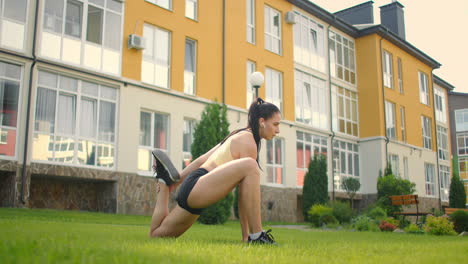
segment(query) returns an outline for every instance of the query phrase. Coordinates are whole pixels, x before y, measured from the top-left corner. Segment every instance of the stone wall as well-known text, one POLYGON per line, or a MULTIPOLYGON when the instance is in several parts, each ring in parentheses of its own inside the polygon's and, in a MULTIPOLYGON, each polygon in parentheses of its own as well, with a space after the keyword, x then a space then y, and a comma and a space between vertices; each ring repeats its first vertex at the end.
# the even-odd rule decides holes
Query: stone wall
POLYGON ((0 207, 12 207, 14 206, 15 188, 15 175, 17 174, 10 172, 0 172, 0 207))
POLYGON ((302 189, 294 188, 282 188, 267 186, 261 186, 261 199, 262 221, 273 221, 296 222, 301 221, 302 214, 302 210, 301 206, 298 206, 298 195, 302 195, 302 189))

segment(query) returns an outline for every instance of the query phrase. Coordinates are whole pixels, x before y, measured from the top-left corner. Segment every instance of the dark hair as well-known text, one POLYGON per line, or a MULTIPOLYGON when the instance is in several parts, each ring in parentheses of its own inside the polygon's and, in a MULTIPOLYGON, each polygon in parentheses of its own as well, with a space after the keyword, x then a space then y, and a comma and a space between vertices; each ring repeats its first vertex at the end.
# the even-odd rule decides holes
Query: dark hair
POLYGON ((276 113, 280 112, 279 108, 275 105, 271 103, 266 102, 259 97, 250 105, 248 115, 248 122, 247 127, 241 129, 235 130, 228 135, 221 143, 222 144, 231 136, 240 132, 251 128, 257 148, 257 164, 258 162, 258 154, 261 148, 261 139, 259 133, 259 124, 258 120, 261 118, 268 119, 272 117, 276 113))

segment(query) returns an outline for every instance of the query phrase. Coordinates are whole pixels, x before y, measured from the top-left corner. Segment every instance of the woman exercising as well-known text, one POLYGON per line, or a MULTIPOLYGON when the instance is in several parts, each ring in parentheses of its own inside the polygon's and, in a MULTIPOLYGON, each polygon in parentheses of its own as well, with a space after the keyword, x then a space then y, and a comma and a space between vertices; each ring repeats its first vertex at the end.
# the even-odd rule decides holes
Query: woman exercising
POLYGON ((191 227, 204 209, 222 199, 237 186, 239 186, 239 214, 243 241, 250 243, 269 244, 276 244, 269 230, 265 232, 262 228, 260 202, 260 171, 258 163, 258 155, 261 145, 261 139, 270 140, 278 134, 281 117, 280 110, 275 105, 258 98, 250 106, 248 116, 248 124, 246 128, 235 130, 220 143, 188 165, 179 175, 168 158, 161 151, 152 151, 156 161, 155 170, 159 185, 156 204, 152 218, 150 232, 150 237, 178 237, 191 227), (168 206, 170 192, 180 186, 177 196, 177 205, 170 213, 168 206))

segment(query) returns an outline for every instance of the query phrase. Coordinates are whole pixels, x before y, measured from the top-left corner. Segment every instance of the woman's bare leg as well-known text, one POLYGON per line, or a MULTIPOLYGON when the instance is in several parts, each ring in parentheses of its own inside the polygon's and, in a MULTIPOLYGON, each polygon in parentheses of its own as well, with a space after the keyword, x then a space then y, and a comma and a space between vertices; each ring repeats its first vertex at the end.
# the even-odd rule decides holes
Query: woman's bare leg
POLYGON ((157 198, 155 207, 153 213, 151 223, 150 231, 150 235, 156 228, 160 226, 165 217, 169 214, 169 210, 168 206, 169 202, 169 197, 170 193, 169 188, 166 184, 160 183, 158 183, 157 192, 157 198))
POLYGON ((263 231, 261 222, 260 201, 260 173, 257 162, 251 158, 244 158, 232 161, 216 168, 200 178, 192 190, 187 201, 188 205, 193 208, 204 208, 224 198, 228 193, 232 191, 235 186, 240 183, 240 189, 239 198, 243 213, 247 219, 250 233, 254 233, 263 231))

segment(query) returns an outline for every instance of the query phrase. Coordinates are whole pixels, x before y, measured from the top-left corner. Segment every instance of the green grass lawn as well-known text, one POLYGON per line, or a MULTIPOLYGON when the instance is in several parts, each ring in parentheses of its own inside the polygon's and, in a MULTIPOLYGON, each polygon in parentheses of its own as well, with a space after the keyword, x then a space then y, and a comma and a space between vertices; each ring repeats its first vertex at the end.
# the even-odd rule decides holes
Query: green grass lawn
POLYGON ((408 234, 313 230, 307 231, 275 228, 273 233, 279 246, 250 246, 241 242, 239 223, 232 221, 220 226, 194 225, 188 232, 178 239, 148 239, 149 217, 66 211, 15 209, 0 208, 0 263, 157 263, 306 263, 466 263, 468 256, 468 237, 448 236, 412 235, 408 234))

